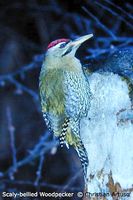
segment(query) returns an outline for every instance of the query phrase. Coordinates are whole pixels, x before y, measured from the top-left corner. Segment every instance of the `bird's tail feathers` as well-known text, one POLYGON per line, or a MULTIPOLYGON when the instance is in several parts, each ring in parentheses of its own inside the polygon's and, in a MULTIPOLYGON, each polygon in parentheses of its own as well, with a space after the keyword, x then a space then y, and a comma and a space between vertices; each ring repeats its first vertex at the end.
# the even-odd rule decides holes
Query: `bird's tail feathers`
MULTIPOLYGON (((59 135, 60 146, 63 147, 63 146, 66 142, 66 137, 67 131, 69 124, 69 119, 67 118, 66 117, 62 126, 62 130, 60 136, 59 135)), ((67 144, 66 144, 67 146, 69 145, 67 144)))
POLYGON ((81 139, 79 135, 78 143, 75 148, 76 148, 76 150, 80 159, 83 170, 83 171, 85 182, 87 182, 87 169, 89 162, 87 152, 81 139))

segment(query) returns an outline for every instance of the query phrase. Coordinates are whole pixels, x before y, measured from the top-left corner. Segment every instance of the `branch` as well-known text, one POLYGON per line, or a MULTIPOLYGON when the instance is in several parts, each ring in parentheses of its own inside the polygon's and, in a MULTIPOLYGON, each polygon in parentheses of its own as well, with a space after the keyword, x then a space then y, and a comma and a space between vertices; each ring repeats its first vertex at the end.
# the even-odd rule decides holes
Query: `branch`
POLYGON ((9 175, 11 180, 12 179, 13 181, 14 177, 13 175, 17 170, 17 157, 16 155, 17 153, 15 145, 15 135, 14 137, 15 131, 15 127, 14 127, 12 122, 11 111, 10 107, 7 107, 7 111, 6 109, 7 115, 8 130, 9 131, 11 143, 9 144, 11 145, 12 159, 13 164, 12 165, 12 171, 9 175))
MULTIPOLYGON (((5 183, 10 183, 12 185, 28 186, 30 186, 35 187, 34 182, 29 180, 24 181, 22 180, 16 180, 12 181, 7 179, 3 179, 2 182, 5 183)), ((62 191, 62 189, 66 186, 64 185, 53 184, 51 183, 45 182, 41 182, 40 185, 40 187, 44 187, 45 189, 47 187, 61 191, 62 191)), ((68 189, 71 191, 79 191, 82 189, 79 187, 80 188, 76 187, 72 187, 72 186, 68 189)))
POLYGON ((45 55, 42 54, 34 56, 33 61, 29 64, 24 66, 18 70, 17 70, 14 72, 8 74, 2 75, 0 75, 0 81, 4 81, 10 77, 13 77, 18 75, 23 76, 24 74, 25 73, 39 67, 41 67, 41 64, 43 60, 44 56, 45 55))
POLYGON ((39 99, 38 94, 31 89, 26 86, 25 86, 13 78, 12 77, 8 77, 8 79, 7 80, 14 84, 17 88, 19 88, 30 95, 31 96, 32 96, 35 101, 38 101, 39 99))
POLYGON ((133 19, 133 16, 128 13, 119 6, 116 4, 115 4, 112 2, 108 0, 105 0, 106 2, 119 10, 127 16, 132 19, 133 19))
MULTIPOLYGON (((53 147, 57 146, 58 144, 57 142, 53 141, 49 142, 51 141, 48 141, 50 135, 47 131, 40 139, 39 141, 32 150, 29 151, 29 155, 24 158, 21 160, 16 162, 16 168, 18 169, 23 166, 29 163, 32 163, 30 162, 34 160, 38 157, 39 157, 41 152, 46 153, 53 147)), ((3 172, 4 178, 7 174, 8 176, 12 173, 14 173, 14 168, 12 165, 4 174, 3 172)))
POLYGON ((96 4, 105 10, 106 10, 112 14, 113 15, 117 17, 126 23, 126 25, 127 25, 132 29, 133 29, 133 25, 126 20, 125 18, 114 11, 110 8, 98 2, 95 2, 95 4, 96 4))
POLYGON ((36 175, 36 179, 34 183, 35 186, 39 186, 38 185, 41 178, 43 166, 44 159, 45 151, 43 150, 45 150, 44 148, 40 154, 40 160, 37 172, 36 173, 37 177, 36 175))
POLYGON ((86 9, 83 5, 82 8, 89 16, 91 16, 92 19, 96 21, 97 25, 102 29, 115 40, 116 40, 116 37, 114 33, 110 30, 102 23, 101 23, 99 19, 95 16, 88 10, 87 11, 87 7, 86 9))

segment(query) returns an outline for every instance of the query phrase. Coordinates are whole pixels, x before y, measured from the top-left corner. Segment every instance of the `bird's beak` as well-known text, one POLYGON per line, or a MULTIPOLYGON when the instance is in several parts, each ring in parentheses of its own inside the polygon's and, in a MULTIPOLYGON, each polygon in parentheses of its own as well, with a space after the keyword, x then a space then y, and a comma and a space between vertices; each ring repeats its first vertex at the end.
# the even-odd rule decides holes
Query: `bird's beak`
POLYGON ((79 47, 81 44, 92 37, 93 37, 93 34, 87 34, 89 35, 82 36, 77 39, 76 39, 73 41, 72 41, 71 45, 76 47, 77 45, 79 47))
POLYGON ((82 36, 78 38, 73 41, 72 41, 70 45, 71 45, 74 50, 75 48, 75 53, 76 51, 82 43, 89 39, 93 37, 93 34, 87 34, 89 35, 82 36))
POLYGON ((82 36, 70 42, 67 47, 68 47, 67 51, 65 51, 65 54, 64 52, 62 56, 64 56, 71 52, 72 54, 73 55, 74 55, 81 44, 92 37, 93 37, 93 34, 87 34, 89 35, 82 36))

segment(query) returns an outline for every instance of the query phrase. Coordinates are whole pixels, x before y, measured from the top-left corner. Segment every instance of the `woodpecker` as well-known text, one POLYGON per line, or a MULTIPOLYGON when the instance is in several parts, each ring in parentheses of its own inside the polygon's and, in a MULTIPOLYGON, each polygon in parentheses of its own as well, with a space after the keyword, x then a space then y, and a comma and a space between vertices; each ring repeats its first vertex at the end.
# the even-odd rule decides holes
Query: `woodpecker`
POLYGON ((75 56, 76 51, 82 43, 91 38, 94 34, 89 34, 78 38, 74 40, 67 39, 65 38, 56 40, 52 42, 48 45, 43 64, 41 69, 39 81, 40 94, 42 110, 44 119, 48 127, 59 139, 61 147, 65 144, 69 147, 71 144, 77 152, 80 159, 83 170, 84 178, 86 182, 87 174, 88 156, 85 148, 80 136, 80 120, 84 117, 86 117, 90 108, 91 94, 89 83, 85 75, 81 64, 79 60, 75 56))

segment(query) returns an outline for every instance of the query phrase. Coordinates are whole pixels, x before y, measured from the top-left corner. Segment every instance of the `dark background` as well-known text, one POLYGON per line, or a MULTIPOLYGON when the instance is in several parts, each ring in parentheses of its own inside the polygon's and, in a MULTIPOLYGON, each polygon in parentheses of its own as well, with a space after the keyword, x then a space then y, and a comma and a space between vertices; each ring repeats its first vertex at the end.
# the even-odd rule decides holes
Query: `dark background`
POLYGON ((0 191, 52 191, 82 191, 84 187, 81 166, 79 160, 75 151, 70 146, 70 149, 58 147, 57 141, 52 134, 47 131, 42 115, 40 105, 38 85, 38 79, 41 65, 46 48, 50 41, 60 38, 75 38, 82 35, 93 33, 95 37, 81 46, 76 56, 80 58, 83 65, 92 72, 102 68, 102 70, 109 70, 108 66, 112 65, 112 54, 121 48, 123 52, 128 49, 125 53, 118 53, 118 60, 113 61, 113 66, 118 63, 118 67, 111 68, 117 73, 122 75, 132 83, 133 79, 133 59, 131 60, 133 38, 132 37, 133 26, 132 22, 133 18, 132 12, 133 6, 130 1, 98 0, 73 0, 69 1, 61 0, 26 0, 20 1, 18 0, 10 1, 5 0, 0 3, 0 191), (125 68, 119 59, 125 54, 124 60, 129 60, 125 68))

